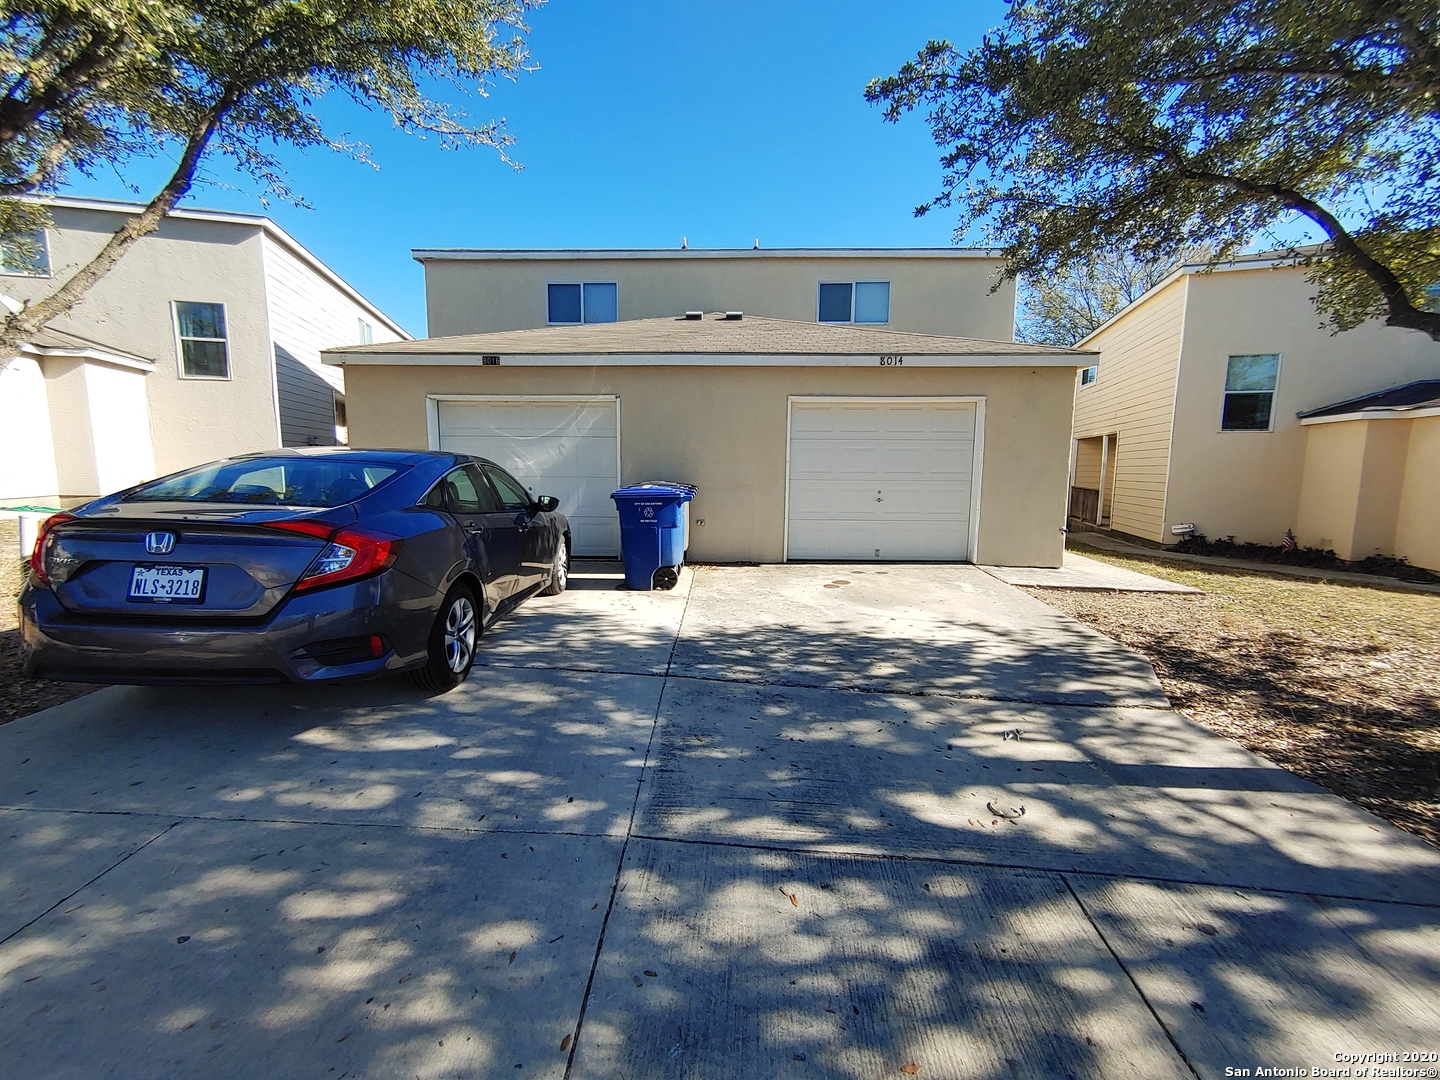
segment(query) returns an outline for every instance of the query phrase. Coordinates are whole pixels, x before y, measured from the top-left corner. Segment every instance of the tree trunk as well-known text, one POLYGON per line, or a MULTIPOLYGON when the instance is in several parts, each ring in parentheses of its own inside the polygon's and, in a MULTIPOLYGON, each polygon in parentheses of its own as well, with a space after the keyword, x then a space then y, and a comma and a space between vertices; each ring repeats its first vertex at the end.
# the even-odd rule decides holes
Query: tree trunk
POLYGON ((16 354, 19 346, 38 330, 73 309, 102 277, 111 270, 138 239, 156 230, 176 204, 190 189, 201 157, 224 116, 234 104, 233 97, 228 94, 221 98, 194 128, 172 177, 141 213, 127 220, 96 255, 54 292, 6 318, 0 325, 0 356, 7 360, 16 354))

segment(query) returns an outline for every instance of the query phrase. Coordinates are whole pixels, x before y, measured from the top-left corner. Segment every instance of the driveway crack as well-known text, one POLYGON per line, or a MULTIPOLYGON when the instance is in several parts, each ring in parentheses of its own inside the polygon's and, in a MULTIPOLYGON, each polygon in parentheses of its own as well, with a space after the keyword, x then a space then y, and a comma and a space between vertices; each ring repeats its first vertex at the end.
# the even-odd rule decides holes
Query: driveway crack
POLYGON ((169 825, 77 888, 0 940, 0 946, 8 942, 114 870, 134 856, 184 822, 174 819, 169 825))

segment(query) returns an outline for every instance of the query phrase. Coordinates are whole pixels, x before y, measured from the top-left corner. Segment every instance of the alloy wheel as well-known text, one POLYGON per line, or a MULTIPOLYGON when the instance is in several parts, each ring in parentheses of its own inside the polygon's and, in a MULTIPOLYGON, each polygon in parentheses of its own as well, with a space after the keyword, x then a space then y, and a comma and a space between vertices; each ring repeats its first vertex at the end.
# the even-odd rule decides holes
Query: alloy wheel
POLYGON ((466 596, 455 598, 446 615, 444 641, 447 665, 453 673, 460 674, 466 670, 474 653, 476 633, 475 614, 474 606, 466 596))

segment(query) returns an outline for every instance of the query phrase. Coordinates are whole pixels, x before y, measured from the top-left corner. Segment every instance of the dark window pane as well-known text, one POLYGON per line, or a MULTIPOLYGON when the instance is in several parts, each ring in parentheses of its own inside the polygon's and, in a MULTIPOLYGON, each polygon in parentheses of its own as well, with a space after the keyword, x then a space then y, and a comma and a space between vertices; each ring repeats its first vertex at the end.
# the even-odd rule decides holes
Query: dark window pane
POLYGON ((584 300, 584 322, 589 323, 618 322, 618 292, 616 283, 587 283, 583 286, 584 300))
POLYGON ((549 284, 548 289, 548 322, 553 323, 578 323, 582 322, 581 297, 582 290, 580 284, 549 284))
POLYGON ((530 495, 520 483, 498 468, 487 467, 485 471, 494 485, 507 511, 511 511, 528 509, 532 501, 530 495))
POLYGON ((225 341, 211 341, 182 339, 182 353, 184 374, 188 376, 224 378, 228 376, 227 347, 225 341))
POLYGON ((177 301, 175 307, 180 336, 184 338, 201 338, 222 339, 226 337, 226 331, 223 305, 216 303, 204 303, 177 301))
POLYGON ((286 457, 250 459, 203 466, 142 486, 126 497, 126 501, 176 501, 324 507, 338 506, 356 500, 401 471, 393 466, 363 465, 340 459, 286 457))
POLYGON ((1230 393, 1225 395, 1222 423, 1222 430, 1269 430, 1273 393, 1230 393))
POLYGON ((849 322, 851 318, 851 305, 852 285, 848 283, 822 283, 819 287, 819 322, 849 322))
POLYGON ((480 468, 474 464, 465 466, 467 474, 473 482, 481 513, 488 513, 500 512, 503 508, 500 501, 485 478, 480 468))

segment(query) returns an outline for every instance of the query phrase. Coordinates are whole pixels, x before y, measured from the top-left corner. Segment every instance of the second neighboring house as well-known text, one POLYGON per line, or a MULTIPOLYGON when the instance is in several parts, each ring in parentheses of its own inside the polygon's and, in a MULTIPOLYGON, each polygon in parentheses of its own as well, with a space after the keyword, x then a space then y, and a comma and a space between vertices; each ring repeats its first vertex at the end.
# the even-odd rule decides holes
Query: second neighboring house
POLYGON ((1332 549, 1344 559, 1399 555, 1420 566, 1440 569, 1440 404, 1424 384, 1440 378, 1440 345, 1425 335, 1372 322, 1336 335, 1320 326, 1305 268, 1286 255, 1268 252, 1209 267, 1183 266, 1076 346, 1100 351, 1098 364, 1081 372, 1077 384, 1070 519, 1157 543, 1174 544, 1191 524, 1202 535, 1275 545, 1292 529, 1301 545, 1332 549))
MULTIPOLYGON (((407 333, 274 223, 259 215, 178 209, 153 233, 141 238, 71 312, 34 336, 15 357, 0 358, 0 504, 71 505, 161 475, 221 457, 285 446, 332 445, 344 436, 344 375, 320 362, 321 350, 342 345, 409 340, 407 333)), ((39 300, 85 264, 141 205, 100 200, 56 198, 45 201, 53 223, 29 248, 0 251, 0 296, 12 303, 39 300)))

